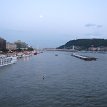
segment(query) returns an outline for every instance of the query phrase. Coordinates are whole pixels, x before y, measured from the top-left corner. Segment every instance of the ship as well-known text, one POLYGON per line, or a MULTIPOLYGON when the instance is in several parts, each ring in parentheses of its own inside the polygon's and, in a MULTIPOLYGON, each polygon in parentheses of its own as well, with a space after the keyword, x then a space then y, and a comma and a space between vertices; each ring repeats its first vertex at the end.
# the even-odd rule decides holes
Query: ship
POLYGON ((16 56, 12 56, 0 55, 0 67, 6 66, 12 64, 13 64, 17 62, 17 57, 16 56))

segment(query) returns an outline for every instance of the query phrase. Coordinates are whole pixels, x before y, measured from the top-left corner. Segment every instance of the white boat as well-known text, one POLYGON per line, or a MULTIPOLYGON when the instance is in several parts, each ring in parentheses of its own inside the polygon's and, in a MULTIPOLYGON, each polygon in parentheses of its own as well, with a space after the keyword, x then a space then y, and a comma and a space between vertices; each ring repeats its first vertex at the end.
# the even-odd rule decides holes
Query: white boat
POLYGON ((9 57, 4 55, 0 55, 0 67, 12 64, 16 63, 17 59, 18 58, 14 56, 13 58, 13 56, 9 56, 9 57))

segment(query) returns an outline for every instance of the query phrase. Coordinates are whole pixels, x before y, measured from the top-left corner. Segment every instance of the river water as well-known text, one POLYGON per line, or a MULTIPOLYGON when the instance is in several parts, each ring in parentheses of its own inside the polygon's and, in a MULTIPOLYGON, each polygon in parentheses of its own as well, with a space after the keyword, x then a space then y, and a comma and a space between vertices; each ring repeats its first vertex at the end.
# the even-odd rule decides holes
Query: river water
POLYGON ((70 52, 45 52, 29 58, 25 58, 21 59, 15 64, 3 67, 0 68, 0 107, 107 107, 107 54, 99 53, 81 53, 79 54, 83 54, 97 57, 98 59, 95 61, 86 61, 73 57, 70 52), (56 57, 55 54, 59 54, 56 57))

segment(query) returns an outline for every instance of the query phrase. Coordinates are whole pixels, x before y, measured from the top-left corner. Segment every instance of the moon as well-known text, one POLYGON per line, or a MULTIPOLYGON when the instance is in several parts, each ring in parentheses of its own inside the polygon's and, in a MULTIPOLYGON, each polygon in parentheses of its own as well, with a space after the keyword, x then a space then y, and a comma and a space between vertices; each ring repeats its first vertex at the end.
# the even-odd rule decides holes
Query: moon
POLYGON ((40 15, 40 18, 43 18, 43 15, 40 15))

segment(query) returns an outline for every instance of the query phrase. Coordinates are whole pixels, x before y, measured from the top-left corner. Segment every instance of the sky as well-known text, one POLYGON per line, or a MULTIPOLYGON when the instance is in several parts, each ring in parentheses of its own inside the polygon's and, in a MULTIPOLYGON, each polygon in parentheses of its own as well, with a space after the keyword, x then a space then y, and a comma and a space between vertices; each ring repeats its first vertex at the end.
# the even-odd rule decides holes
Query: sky
POLYGON ((70 40, 76 39, 87 38, 103 38, 107 39, 107 23, 106 25, 107 16, 106 11, 107 13, 107 0, 0 0, 0 36, 10 42, 13 42, 17 40, 21 40, 36 48, 44 48, 57 47, 64 44, 70 40))

